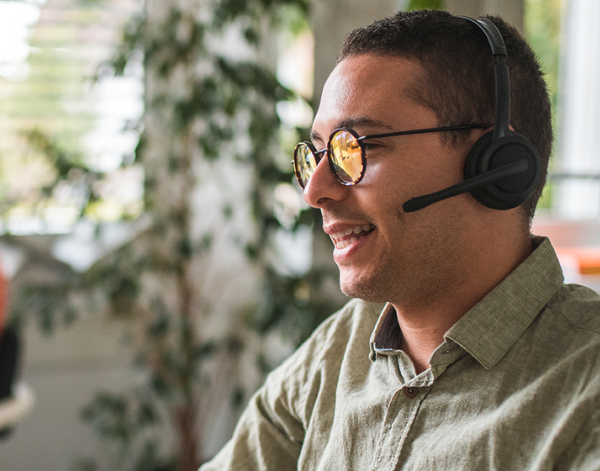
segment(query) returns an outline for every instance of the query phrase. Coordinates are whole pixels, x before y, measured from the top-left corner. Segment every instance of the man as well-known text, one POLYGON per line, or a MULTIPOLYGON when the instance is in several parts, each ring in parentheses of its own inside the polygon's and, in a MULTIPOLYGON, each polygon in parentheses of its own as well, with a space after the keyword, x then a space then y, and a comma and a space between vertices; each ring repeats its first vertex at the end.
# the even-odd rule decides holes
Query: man
POLYGON ((504 38, 511 77, 512 115, 508 122, 504 56, 493 26, 435 11, 418 11, 395 16, 351 33, 325 86, 312 131, 312 143, 300 144, 295 153, 296 172, 308 203, 322 211, 324 229, 332 239, 343 292, 355 299, 326 321, 294 355, 270 375, 262 389, 253 397, 231 440, 204 470, 479 470, 486 469, 545 470, 600 469, 600 296, 585 287, 564 285, 561 270, 549 240, 530 236, 530 220, 542 189, 552 143, 550 107, 542 75, 531 50, 515 30, 498 18, 491 19, 504 38), (488 147, 512 139, 497 168, 481 171, 468 191, 422 205, 419 198, 462 183, 465 164, 486 154, 488 147), (525 174, 526 196, 517 203, 504 201, 512 191, 525 174), (487 190, 504 192, 498 198, 481 196, 487 190))

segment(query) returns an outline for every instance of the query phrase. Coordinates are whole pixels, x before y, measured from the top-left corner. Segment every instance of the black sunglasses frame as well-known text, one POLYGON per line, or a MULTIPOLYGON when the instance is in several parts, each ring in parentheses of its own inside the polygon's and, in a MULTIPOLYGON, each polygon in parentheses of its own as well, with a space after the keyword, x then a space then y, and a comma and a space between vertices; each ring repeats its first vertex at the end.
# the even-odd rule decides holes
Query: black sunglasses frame
POLYGON ((313 155, 316 163, 315 170, 322 159, 322 154, 327 153, 329 165, 332 172, 336 177, 340 183, 346 186, 352 186, 358 184, 362 179, 366 171, 367 161, 366 151, 363 140, 397 136, 438 132, 465 130, 474 129, 485 129, 490 126, 468 124, 461 125, 432 128, 384 133, 359 136, 357 132, 350 128, 337 128, 330 134, 326 149, 317 150, 310 141, 304 141, 299 143, 294 150, 294 159, 293 161, 295 173, 299 185, 304 189, 297 159, 299 145, 306 145, 313 155), (344 180, 339 176, 332 158, 331 143, 334 136, 340 132, 349 132, 357 141, 361 149, 362 170, 357 180, 349 181, 344 180))

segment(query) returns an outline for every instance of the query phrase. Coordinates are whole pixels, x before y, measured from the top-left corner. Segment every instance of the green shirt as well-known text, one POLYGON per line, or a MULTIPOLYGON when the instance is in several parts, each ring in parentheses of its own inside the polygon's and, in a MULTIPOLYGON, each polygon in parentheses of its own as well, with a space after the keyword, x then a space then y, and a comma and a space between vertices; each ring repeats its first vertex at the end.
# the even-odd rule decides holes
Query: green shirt
POLYGON ((585 287, 563 284, 562 271, 549 240, 534 237, 534 252, 445 334, 445 340, 430 357, 431 368, 417 375, 410 359, 396 347, 401 334, 393 307, 374 306, 355 299, 326 321, 299 350, 268 377, 264 386, 255 394, 239 422, 232 439, 217 456, 200 470, 329 470, 600 470, 600 295, 585 287))

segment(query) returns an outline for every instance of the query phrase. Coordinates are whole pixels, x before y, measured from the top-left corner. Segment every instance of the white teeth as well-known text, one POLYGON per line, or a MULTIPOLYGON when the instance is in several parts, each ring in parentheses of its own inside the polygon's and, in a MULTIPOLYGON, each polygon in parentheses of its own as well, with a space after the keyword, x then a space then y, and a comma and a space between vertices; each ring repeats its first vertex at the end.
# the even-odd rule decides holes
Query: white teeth
POLYGON ((337 248, 342 249, 347 247, 351 245, 357 241, 359 239, 355 237, 351 237, 351 238, 346 240, 340 241, 336 244, 337 246, 337 248))
POLYGON ((353 234, 359 234, 363 232, 368 232, 372 230, 372 227, 369 223, 364 225, 358 226, 341 231, 337 233, 331 234, 331 238, 333 239, 334 243, 338 249, 342 249, 347 247, 351 245, 356 242, 360 238, 353 236, 348 239, 343 239, 347 236, 353 234))

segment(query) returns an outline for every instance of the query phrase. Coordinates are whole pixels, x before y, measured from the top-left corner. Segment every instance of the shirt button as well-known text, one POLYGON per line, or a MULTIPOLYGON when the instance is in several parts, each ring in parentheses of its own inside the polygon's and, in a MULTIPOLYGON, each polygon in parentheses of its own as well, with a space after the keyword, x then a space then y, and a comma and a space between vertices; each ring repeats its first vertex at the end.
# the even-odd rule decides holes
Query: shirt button
POLYGON ((409 387, 403 389, 405 396, 409 398, 413 398, 417 395, 419 391, 417 387, 409 387))

